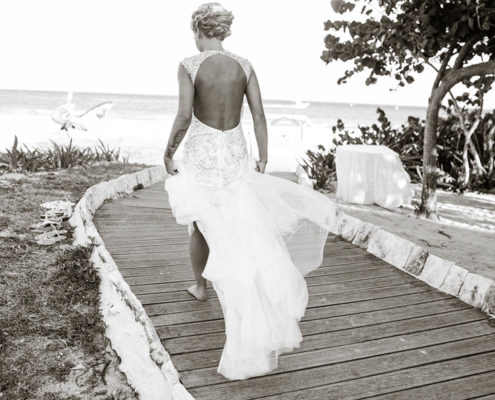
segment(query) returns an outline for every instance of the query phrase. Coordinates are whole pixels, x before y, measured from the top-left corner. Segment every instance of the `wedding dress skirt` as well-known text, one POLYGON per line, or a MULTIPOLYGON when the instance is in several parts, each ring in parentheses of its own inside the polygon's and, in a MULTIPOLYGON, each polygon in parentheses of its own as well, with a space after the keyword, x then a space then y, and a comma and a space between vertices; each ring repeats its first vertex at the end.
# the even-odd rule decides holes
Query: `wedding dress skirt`
POLYGON ((209 256, 202 276, 211 282, 220 302, 225 320, 226 339, 217 371, 228 379, 243 379, 264 374, 276 368, 279 354, 299 348, 302 337, 298 323, 303 316, 308 302, 308 292, 304 276, 322 263, 323 250, 329 231, 335 222, 336 206, 326 196, 309 188, 284 179, 256 172, 254 160, 249 158, 241 126, 225 131, 209 127, 193 116, 184 145, 184 158, 175 162, 178 174, 167 177, 165 185, 173 215, 178 223, 188 225, 190 236, 193 232, 195 220, 210 249, 209 256))

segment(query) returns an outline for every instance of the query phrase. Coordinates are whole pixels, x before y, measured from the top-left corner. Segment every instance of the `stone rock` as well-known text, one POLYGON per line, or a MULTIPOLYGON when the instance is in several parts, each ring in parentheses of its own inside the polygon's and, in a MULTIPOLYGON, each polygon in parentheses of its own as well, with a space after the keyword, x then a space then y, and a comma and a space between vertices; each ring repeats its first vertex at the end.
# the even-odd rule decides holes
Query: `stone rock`
POLYGON ((159 166, 152 167, 149 169, 150 173, 151 180, 150 184, 153 184, 165 178, 166 174, 166 170, 163 164, 159 166))
POLYGON ((195 400, 194 398, 186 389, 180 382, 178 382, 172 386, 173 399, 176 400, 195 400))
POLYGON ((468 273, 465 278, 459 292, 459 298, 463 301, 477 308, 481 308, 481 307, 490 287, 493 285, 493 280, 486 278, 474 273, 468 273))
POLYGON ((179 383, 179 375, 173 363, 170 359, 166 361, 161 365, 161 370, 162 372, 165 376, 169 384, 174 384, 179 383))
POLYGON ((306 176, 308 175, 302 166, 298 164, 296 168, 296 169, 295 173, 297 177, 306 176))
POLYGON ((365 249, 368 247, 371 236, 379 229, 376 225, 368 222, 363 222, 359 224, 359 225, 354 236, 352 243, 361 247, 365 249))
POLYGON ((146 169, 136 172, 136 176, 137 182, 141 184, 145 187, 149 185, 151 181, 151 174, 149 170, 147 169, 146 169))
POLYGON ((405 266, 414 245, 413 243, 405 239, 401 238, 382 229, 377 229, 371 236, 367 250, 370 253, 380 258, 398 268, 403 269, 405 266))
POLYGON ((495 283, 491 285, 486 294, 484 300, 482 304, 482 311, 491 315, 495 317, 495 283))
POLYGON ((339 235, 340 235, 339 229, 338 229, 341 223, 341 219, 342 219, 344 214, 343 214, 342 210, 338 207, 331 207, 331 208, 325 220, 325 228, 329 230, 332 234, 339 235))
POLYGON ((339 222, 339 227, 337 228, 343 238, 347 240, 352 242, 354 238, 359 227, 363 223, 359 219, 343 213, 343 215, 339 222))
POLYGON ((312 179, 310 179, 307 175, 305 176, 303 175, 298 177, 298 184, 311 188, 315 187, 314 186, 315 181, 312 179))
POLYGON ((416 276, 420 275, 424 267, 427 258, 429 253, 424 249, 418 246, 411 242, 411 250, 407 260, 403 269, 416 276))
POLYGON ((420 279, 425 282, 429 285, 435 288, 439 288, 443 283, 451 266, 455 263, 443 259, 437 256, 429 254, 427 258, 421 273, 419 276, 420 279))
POLYGON ((446 276, 444 281, 439 289, 446 293, 454 296, 458 296, 461 287, 468 273, 467 270, 455 264, 452 264, 449 269, 446 276))

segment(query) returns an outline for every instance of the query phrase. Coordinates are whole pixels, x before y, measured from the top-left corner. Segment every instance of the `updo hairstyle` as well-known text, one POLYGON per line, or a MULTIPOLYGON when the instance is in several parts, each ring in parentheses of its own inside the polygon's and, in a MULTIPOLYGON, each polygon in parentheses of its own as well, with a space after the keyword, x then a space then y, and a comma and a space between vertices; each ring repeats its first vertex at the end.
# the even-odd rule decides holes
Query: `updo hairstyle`
POLYGON ((218 38, 221 42, 227 37, 231 35, 231 25, 234 18, 233 14, 218 3, 206 3, 202 5, 192 14, 191 27, 194 32, 201 31, 202 34, 209 38, 218 38))

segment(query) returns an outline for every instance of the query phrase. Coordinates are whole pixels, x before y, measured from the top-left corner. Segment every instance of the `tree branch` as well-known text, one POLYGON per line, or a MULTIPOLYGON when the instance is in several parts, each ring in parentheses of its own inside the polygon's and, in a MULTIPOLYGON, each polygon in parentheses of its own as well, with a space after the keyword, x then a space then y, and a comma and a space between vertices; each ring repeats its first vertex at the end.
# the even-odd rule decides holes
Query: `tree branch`
POLYGON ((444 76, 449 62, 452 56, 454 48, 454 42, 453 40, 450 44, 444 59, 439 69, 435 80, 432 87, 432 93, 439 86, 440 82, 444 76))
POLYGON ((465 59, 472 47, 480 38, 478 35, 474 35, 476 36, 473 36, 468 40, 465 43, 459 52, 459 53, 453 66, 452 70, 456 70, 462 67, 463 64, 465 59))

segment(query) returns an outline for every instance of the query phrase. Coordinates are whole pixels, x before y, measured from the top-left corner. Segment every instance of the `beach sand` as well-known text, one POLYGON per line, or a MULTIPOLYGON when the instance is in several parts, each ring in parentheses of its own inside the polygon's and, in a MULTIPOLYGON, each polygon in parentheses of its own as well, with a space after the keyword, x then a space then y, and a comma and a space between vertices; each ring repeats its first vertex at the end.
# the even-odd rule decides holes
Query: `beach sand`
MULTIPOLYGON (((471 272, 477 273, 491 279, 495 279, 495 195, 467 193, 461 195, 454 193, 442 191, 438 191, 438 206, 440 217, 440 221, 433 221, 418 217, 414 214, 412 207, 402 207, 391 210, 374 205, 366 205, 338 203, 346 213, 364 221, 370 222, 381 227, 387 231, 409 240, 426 249, 432 254, 453 262, 471 272)), ((415 200, 419 202, 421 191, 421 185, 414 185, 415 200)), ((328 197, 335 199, 335 193, 328 193, 328 197)))

